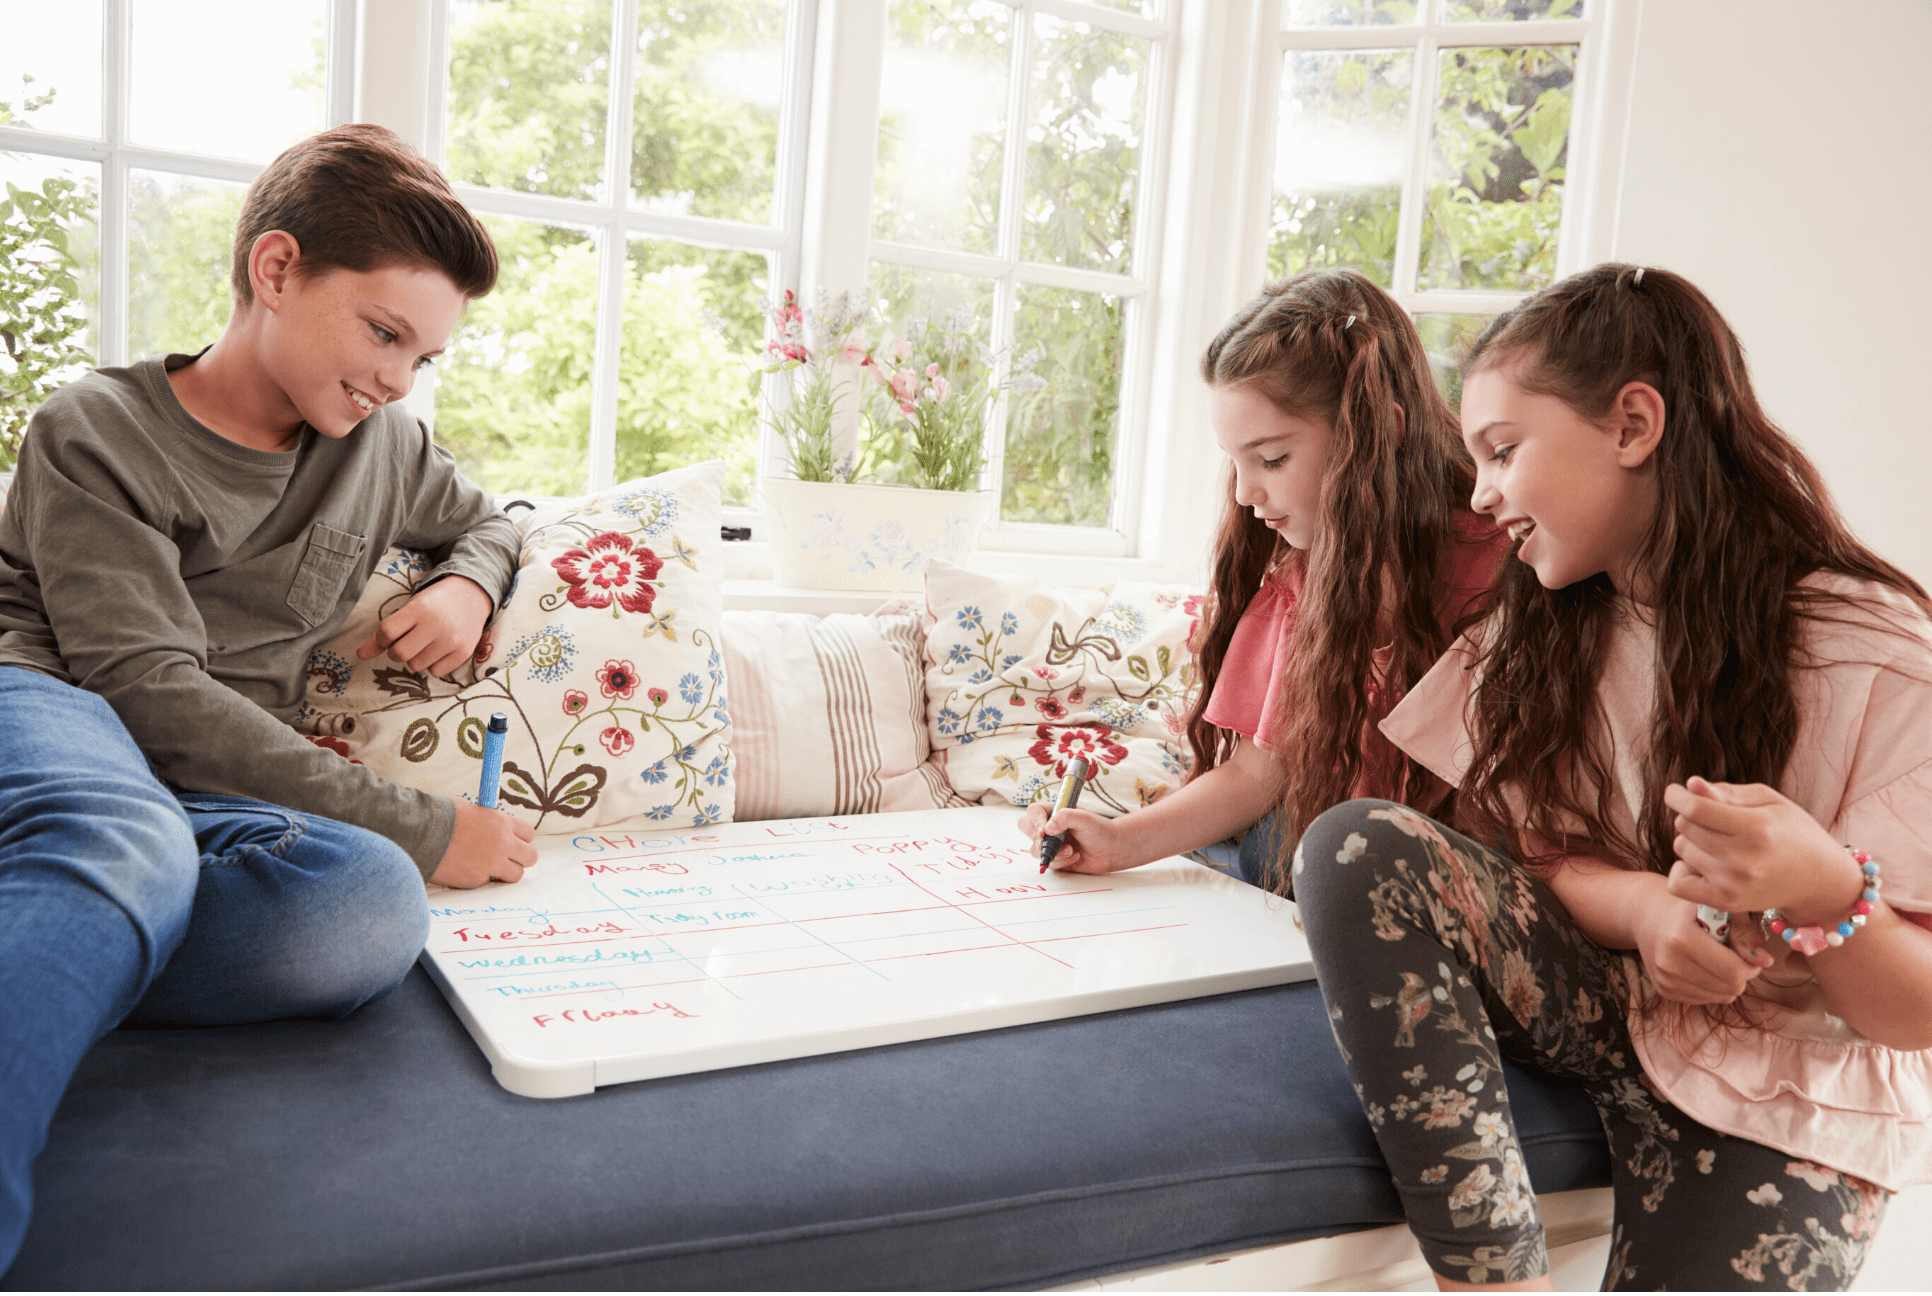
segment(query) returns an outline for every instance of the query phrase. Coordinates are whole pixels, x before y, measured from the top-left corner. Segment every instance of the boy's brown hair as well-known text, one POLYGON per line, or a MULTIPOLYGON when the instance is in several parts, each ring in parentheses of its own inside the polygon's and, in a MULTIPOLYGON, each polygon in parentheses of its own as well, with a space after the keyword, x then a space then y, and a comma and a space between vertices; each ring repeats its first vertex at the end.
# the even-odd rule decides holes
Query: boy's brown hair
POLYGON ((499 263, 492 240, 478 219, 459 201, 442 173, 393 132, 373 124, 348 124, 309 137, 284 150, 251 184, 235 230, 230 283, 239 306, 253 301, 248 262, 254 243, 263 234, 280 229, 293 237, 300 248, 299 273, 312 278, 336 269, 366 271, 400 262, 443 272, 466 298, 484 297, 495 286, 499 263))

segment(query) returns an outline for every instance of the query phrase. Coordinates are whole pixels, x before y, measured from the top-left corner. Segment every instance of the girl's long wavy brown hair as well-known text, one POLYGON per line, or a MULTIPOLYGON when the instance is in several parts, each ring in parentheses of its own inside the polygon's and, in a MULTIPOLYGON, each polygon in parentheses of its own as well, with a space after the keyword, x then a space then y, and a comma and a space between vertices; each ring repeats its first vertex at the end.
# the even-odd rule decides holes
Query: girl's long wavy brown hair
POLYGON ((1420 336, 1406 313, 1373 282, 1355 271, 1323 269, 1271 285, 1233 317, 1206 349, 1200 371, 1210 387, 1249 384, 1288 414, 1325 420, 1333 431, 1322 491, 1322 514, 1311 551, 1296 551, 1235 500, 1235 479, 1230 470, 1209 591, 1195 639, 1202 686, 1185 726, 1198 776, 1231 756, 1239 736, 1210 724, 1204 715, 1238 621, 1269 572, 1306 564, 1286 676, 1278 683, 1286 731, 1270 736, 1282 776, 1280 849, 1263 876, 1271 890, 1285 891, 1294 845, 1310 821, 1363 786, 1373 795, 1405 801, 1435 786, 1425 770, 1383 738, 1375 723, 1435 663, 1464 609, 1446 607, 1443 580, 1460 537, 1454 515, 1473 493, 1473 466, 1462 444, 1457 420, 1437 390, 1420 336), (1385 590, 1390 591, 1394 651, 1379 687, 1372 687, 1385 590))
POLYGON ((1652 461, 1658 489, 1657 512, 1637 557, 1654 599, 1656 704, 1635 840, 1616 826, 1609 809, 1615 783, 1598 689, 1608 638, 1619 614, 1617 593, 1603 574, 1561 589, 1543 589, 1530 566, 1511 561, 1497 587, 1484 631, 1470 718, 1474 753, 1458 797, 1458 824, 1480 840, 1506 843, 1513 857, 1544 867, 1563 855, 1591 855, 1627 869, 1668 873, 1674 858, 1672 816, 1660 797, 1665 784, 1692 775, 1734 783, 1777 784, 1792 753, 1800 722, 1792 672, 1812 664, 1801 657, 1804 618, 1840 620, 1850 600, 1799 582, 1815 572, 1839 573, 1897 591, 1932 615, 1924 588, 1855 540, 1835 508, 1816 468, 1763 411, 1752 388, 1741 344, 1710 300, 1683 277, 1657 269, 1607 263, 1564 280, 1497 317, 1479 337, 1464 365, 1468 374, 1506 364, 1524 390, 1558 397, 1585 420, 1603 420, 1628 383, 1645 382, 1662 394, 1667 420, 1652 461))

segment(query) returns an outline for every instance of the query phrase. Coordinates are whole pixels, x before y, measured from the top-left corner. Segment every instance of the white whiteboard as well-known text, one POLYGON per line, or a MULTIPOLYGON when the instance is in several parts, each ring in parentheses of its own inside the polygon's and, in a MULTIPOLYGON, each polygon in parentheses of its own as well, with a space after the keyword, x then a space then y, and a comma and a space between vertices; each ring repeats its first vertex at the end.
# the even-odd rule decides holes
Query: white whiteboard
POLYGON ((539 838, 540 858, 520 882, 464 891, 430 888, 431 934, 422 961, 510 1092, 560 1098, 610 1084, 930 1038, 1273 985, 1313 977, 1309 954, 1288 902, 1180 858, 1110 876, 1039 872, 1011 808, 972 808, 809 820, 755 822, 657 833, 602 831, 539 838))

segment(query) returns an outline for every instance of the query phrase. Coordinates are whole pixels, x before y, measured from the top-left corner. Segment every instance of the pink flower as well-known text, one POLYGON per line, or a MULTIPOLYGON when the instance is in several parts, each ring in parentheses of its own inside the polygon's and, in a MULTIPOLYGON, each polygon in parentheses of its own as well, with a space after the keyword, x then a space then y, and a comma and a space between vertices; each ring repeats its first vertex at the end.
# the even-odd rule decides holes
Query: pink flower
POLYGON ((925 371, 925 376, 930 379, 936 377, 939 372, 939 365, 935 362, 928 365, 925 371))
POLYGON ((606 662, 596 675, 604 696, 621 700, 628 700, 633 696, 638 682, 633 663, 628 660, 613 660, 606 662))
POLYGON ((668 691, 662 688, 654 687, 647 690, 647 696, 654 705, 661 706, 668 701, 668 691))
POLYGON ((930 389, 935 400, 945 400, 950 389, 946 379, 941 376, 933 379, 930 389))
POLYGON ((895 360, 902 361, 912 354, 915 345, 910 338, 899 338, 894 341, 888 350, 888 354, 895 360))
POLYGON ((478 663, 485 661, 491 654, 493 650, 493 643, 490 635, 486 634, 480 638, 472 659, 478 663))
POLYGON ((1052 720, 1064 719, 1066 712, 1065 708, 1058 699, 1049 694, 1036 699, 1035 705, 1045 718, 1052 720))
POLYGON ((851 365, 861 365, 869 363, 870 357, 865 348, 853 342, 847 342, 840 351, 837 358, 838 362, 851 365))
POLYGON ((653 605, 657 590, 648 583, 660 573, 663 563, 647 546, 635 545, 629 537, 613 531, 591 537, 582 548, 573 548, 552 561, 552 567, 569 586, 568 601, 577 608, 608 608, 614 603, 625 612, 648 613, 653 605))
POLYGON ((1042 680, 1051 680, 1057 677, 1058 671, 1051 667, 1042 665, 1034 668, 1032 672, 1042 680))
POLYGON ((600 735, 600 742, 613 757, 622 757, 634 747, 636 738, 628 729, 616 725, 603 730, 600 735))
POLYGON ((588 708, 588 696, 582 691, 573 689, 566 692, 562 701, 562 708, 565 714, 574 716, 581 714, 588 708))
POLYGON ((909 370, 899 370, 892 375, 889 384, 891 390, 903 408, 916 397, 916 381, 909 370))

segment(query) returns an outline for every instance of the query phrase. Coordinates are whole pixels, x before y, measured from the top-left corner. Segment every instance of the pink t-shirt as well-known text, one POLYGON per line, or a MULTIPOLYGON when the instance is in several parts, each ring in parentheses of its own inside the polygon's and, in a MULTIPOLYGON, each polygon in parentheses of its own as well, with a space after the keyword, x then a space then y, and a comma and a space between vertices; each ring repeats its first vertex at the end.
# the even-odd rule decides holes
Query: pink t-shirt
MULTIPOLYGON (((1281 732, 1279 685, 1289 666, 1290 644, 1304 578, 1304 568, 1299 561, 1286 571, 1270 572, 1239 620, 1213 688, 1205 717, 1210 724, 1256 739, 1263 748, 1274 746, 1268 737, 1281 732)), ((1452 586, 1447 623, 1453 625, 1467 607, 1486 595, 1510 549, 1509 539, 1486 518, 1459 510, 1454 521, 1461 541, 1452 555, 1450 574, 1452 586)), ((1377 653, 1378 668, 1386 663, 1387 649, 1377 653)))
MULTIPOLYGON (((1753 981, 1747 995, 1783 1010, 1770 1030, 1722 1031, 1701 1006, 1662 1002, 1651 1013, 1632 1003, 1628 1023, 1645 1074, 1664 1097, 1712 1128, 1858 1175, 1891 1190, 1932 1181, 1932 1051, 1900 1051, 1874 1043, 1833 1015, 1803 956, 1774 940, 1767 945, 1780 964, 1753 981)), ((1868 602, 1841 623, 1806 621, 1807 651, 1823 665, 1793 673, 1801 727, 1779 788, 1841 841, 1866 851, 1882 865, 1885 902, 1923 926, 1932 926, 1932 628, 1907 600, 1876 586, 1832 575, 1811 580, 1868 602)), ((1615 781, 1611 808, 1622 830, 1632 833, 1646 792, 1642 769, 1655 697, 1655 629, 1627 608, 1607 650, 1599 692, 1607 719, 1615 781)), ((1380 726, 1392 741, 1447 781, 1458 785, 1472 754, 1465 717, 1474 650, 1466 638, 1453 646, 1380 726)), ((1627 953, 1624 973, 1633 987, 1643 974, 1638 958, 1627 953)))

